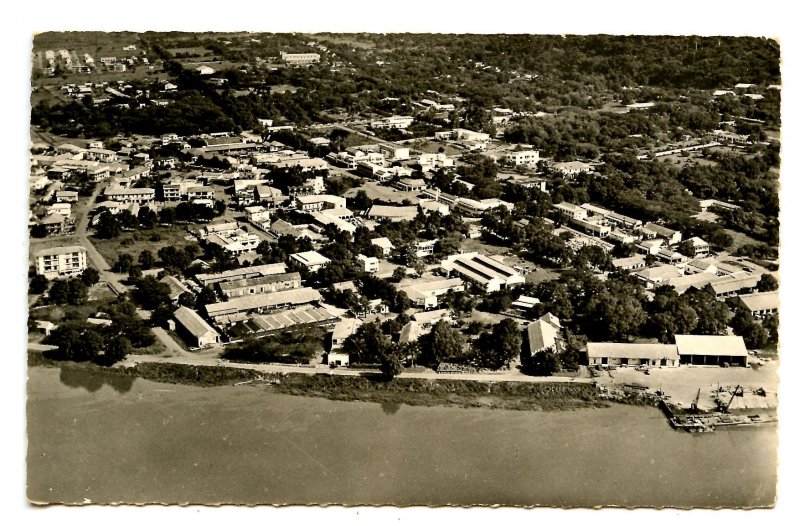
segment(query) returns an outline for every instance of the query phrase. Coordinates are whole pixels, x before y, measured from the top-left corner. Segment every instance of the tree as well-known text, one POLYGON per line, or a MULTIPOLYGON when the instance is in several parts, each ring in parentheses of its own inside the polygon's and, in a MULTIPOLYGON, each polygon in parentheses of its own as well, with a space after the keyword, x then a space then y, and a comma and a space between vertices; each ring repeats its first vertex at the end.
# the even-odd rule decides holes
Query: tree
POLYGON ((691 307, 687 297, 678 295, 672 286, 662 286, 655 289, 653 299, 647 306, 649 317, 646 323, 646 329, 649 334, 657 337, 663 344, 672 341, 675 334, 692 334, 697 326, 698 318, 696 311, 691 307))
POLYGON ((144 229, 150 229, 154 228, 156 224, 159 220, 158 214, 149 207, 142 207, 139 211, 137 215, 137 221, 140 227, 144 229))
POLYGON ((124 360, 127 355, 131 353, 132 347, 130 341, 123 336, 118 336, 113 338, 107 343, 104 354, 103 359, 104 364, 109 366, 120 361, 124 360))
POLYGON ((598 294, 594 294, 587 304, 585 325, 588 334, 599 341, 615 341, 626 340, 638 334, 639 329, 647 319, 647 315, 638 297, 627 293, 605 291, 598 294))
POLYGON ((769 335, 768 339, 768 343, 773 344, 777 344, 779 337, 779 318, 777 314, 772 314, 765 317, 762 321, 762 325, 767 331, 769 335))
POLYGON ((106 211, 99 214, 97 223, 95 227, 95 232, 97 237, 103 239, 112 239, 120 235, 122 227, 120 221, 117 217, 106 211))
POLYGON ((134 282, 142 278, 143 274, 140 266, 137 265, 129 267, 128 277, 129 281, 134 282))
POLYGON ((171 319, 176 308, 172 303, 161 303, 152 310, 150 320, 152 326, 157 327, 166 327, 167 323, 171 319))
POLYGON ((386 380, 391 380, 401 373, 403 369, 402 363, 396 353, 388 353, 382 357, 380 364, 380 370, 386 380))
POLYGON ((52 283, 48 295, 49 300, 53 303, 59 305, 67 303, 67 282, 64 280, 57 280, 52 283))
POLYGON ((36 274, 31 280, 29 286, 29 294, 41 294, 45 293, 48 289, 50 284, 49 280, 42 275, 36 274))
POLYGON ((100 279, 99 271, 91 267, 87 267, 83 272, 80 279, 86 286, 90 287, 98 283, 100 279))
POLYGON ((100 355, 103 350, 104 343, 102 336, 92 329, 86 329, 81 336, 81 344, 79 350, 73 348, 73 360, 80 361, 88 360, 95 361, 100 355))
POLYGON ((433 327, 430 333, 420 338, 421 342, 420 344, 421 352, 420 361, 431 366, 437 366, 441 363, 462 357, 463 348, 465 343, 462 335, 453 329, 451 325, 445 320, 440 320, 433 327))
POLYGON ((483 333, 478 341, 478 354, 476 358, 477 363, 481 366, 495 370, 508 366, 511 360, 520 355, 520 349, 522 341, 521 333, 516 321, 509 319, 503 319, 502 321, 494 325, 491 333, 483 333))
POLYGON ((552 349, 544 349, 523 360, 523 371, 534 376, 552 376, 553 373, 560 372, 561 368, 561 364, 557 353, 552 349))
POLYGON ((117 262, 114 265, 112 269, 114 272, 123 273, 128 272, 133 262, 133 258, 130 254, 124 253, 119 255, 117 262))
POLYGON ((152 276, 147 276, 137 280, 136 287, 132 293, 132 298, 146 310, 152 310, 162 304, 170 304, 170 287, 165 283, 161 283, 152 276))
POLYGON ((217 299, 216 295, 212 289, 207 286, 205 286, 198 295, 196 299, 196 305, 206 305, 216 303, 217 299))
POLYGON ((356 210, 366 210, 370 208, 373 203, 372 199, 368 197, 367 193, 363 190, 358 190, 355 196, 351 200, 351 206, 356 210))
POLYGON ((500 291, 493 292, 486 296, 482 302, 478 305, 478 309, 486 312, 495 313, 503 312, 511 308, 513 301, 510 294, 507 290, 498 290, 500 291))
POLYGON ((66 280, 57 280, 51 286, 49 294, 50 300, 54 303, 59 304, 82 305, 88 300, 88 292, 87 288, 81 280, 77 278, 66 280))
POLYGON ((48 233, 48 228, 43 224, 39 223, 31 227, 30 233, 31 237, 36 238, 42 238, 47 237, 48 233))
POLYGON ((381 330, 380 326, 374 322, 362 324, 351 337, 350 335, 343 343, 343 351, 350 355, 350 362, 367 364, 376 363, 381 363, 391 345, 391 340, 381 330))
POLYGON ((703 334, 714 335, 723 334, 727 326, 731 313, 729 308, 726 303, 718 301, 712 287, 708 285, 701 290, 695 289, 691 289, 683 295, 697 315, 697 325, 693 334, 703 334))
POLYGON ((765 292, 774 291, 778 289, 778 282, 776 278, 771 274, 762 274, 758 282, 757 287, 760 292, 765 292))
POLYGON ((176 216, 174 208, 168 208, 166 207, 158 212, 159 218, 159 223, 166 225, 170 225, 174 223, 176 216))
POLYGON ((393 271, 391 281, 397 283, 403 280, 406 276, 406 267, 402 266, 397 266, 393 271))
POLYGON ((142 250, 138 257, 138 262, 142 269, 146 270, 152 268, 155 262, 155 258, 150 250, 144 249, 146 250, 142 250))

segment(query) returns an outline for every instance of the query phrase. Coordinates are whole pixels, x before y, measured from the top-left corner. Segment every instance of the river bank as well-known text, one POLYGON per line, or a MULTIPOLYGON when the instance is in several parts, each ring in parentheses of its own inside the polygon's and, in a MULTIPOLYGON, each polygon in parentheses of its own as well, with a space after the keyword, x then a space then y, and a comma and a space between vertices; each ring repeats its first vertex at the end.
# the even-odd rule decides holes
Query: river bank
POLYGON ((401 378, 385 381, 376 374, 349 376, 324 374, 264 373, 249 369, 222 366, 192 365, 177 363, 139 363, 131 367, 102 367, 94 364, 51 360, 41 353, 29 353, 29 366, 59 367, 63 370, 77 370, 123 377, 134 377, 161 383, 191 385, 203 387, 239 385, 267 390, 274 393, 322 398, 341 401, 356 401, 424 406, 480 407, 517 410, 550 411, 608 407, 608 403, 600 398, 596 387, 589 383, 547 382, 483 382, 470 380, 401 378))

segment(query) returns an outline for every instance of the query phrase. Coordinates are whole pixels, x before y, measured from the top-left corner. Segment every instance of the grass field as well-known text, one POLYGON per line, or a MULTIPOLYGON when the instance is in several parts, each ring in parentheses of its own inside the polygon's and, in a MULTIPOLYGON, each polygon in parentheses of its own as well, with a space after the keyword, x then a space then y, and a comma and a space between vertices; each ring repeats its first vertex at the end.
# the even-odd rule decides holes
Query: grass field
POLYGON ((478 252, 490 255, 506 255, 511 251, 508 248, 491 245, 484 243, 478 239, 466 239, 461 242, 461 249, 465 252, 478 252))
POLYGON ((85 319, 94 315, 99 311, 106 310, 115 298, 108 298, 88 301, 86 304, 77 306, 67 305, 62 306, 52 305, 31 309, 29 315, 33 319, 49 321, 53 323, 58 324, 66 319, 85 319))
POLYGON ((446 155, 451 156, 460 154, 464 151, 449 144, 445 143, 431 141, 426 139, 417 140, 408 144, 408 146, 415 150, 425 153, 439 153, 439 148, 443 148, 446 155))
POLYGON ((104 239, 92 238, 92 242, 108 264, 113 266, 121 254, 129 254, 136 260, 143 249, 148 249, 157 257, 157 251, 166 246, 173 246, 179 249, 194 242, 184 239, 188 234, 184 226, 175 225, 170 227, 158 227, 151 230, 132 232, 124 232, 117 238, 108 240, 104 239), (156 233, 161 238, 157 240, 151 240, 156 233))
POLYGON ((735 253, 737 249, 746 244, 756 245, 760 244, 760 242, 746 235, 746 234, 729 229, 725 229, 725 232, 729 234, 733 238, 733 242, 729 251, 731 253, 735 253))
POLYGON ((419 200, 418 196, 420 192, 405 192, 389 187, 381 185, 373 180, 360 187, 349 189, 344 196, 349 198, 354 197, 359 190, 364 190, 371 199, 379 199, 400 204, 403 200, 407 199, 413 204, 417 204, 419 200))
POLYGON ((33 52, 52 50, 57 51, 61 49, 74 50, 80 58, 85 53, 89 53, 97 60, 101 56, 129 56, 135 52, 129 51, 123 51, 123 47, 133 44, 139 46, 139 35, 131 32, 120 32, 82 31, 80 32, 48 32, 35 35, 33 39, 33 52))

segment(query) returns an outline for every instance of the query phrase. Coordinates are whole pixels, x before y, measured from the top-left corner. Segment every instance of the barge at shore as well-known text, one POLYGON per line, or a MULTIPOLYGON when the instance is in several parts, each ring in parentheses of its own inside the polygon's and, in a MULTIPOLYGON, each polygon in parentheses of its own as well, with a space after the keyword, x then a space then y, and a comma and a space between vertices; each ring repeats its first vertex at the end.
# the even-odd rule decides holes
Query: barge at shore
POLYGON ((764 417, 758 414, 750 415, 735 415, 718 412, 702 414, 682 415, 676 415, 663 399, 658 404, 667 417, 671 426, 675 429, 680 429, 688 432, 697 433, 712 432, 718 427, 754 426, 777 422, 777 418, 773 417, 764 417))

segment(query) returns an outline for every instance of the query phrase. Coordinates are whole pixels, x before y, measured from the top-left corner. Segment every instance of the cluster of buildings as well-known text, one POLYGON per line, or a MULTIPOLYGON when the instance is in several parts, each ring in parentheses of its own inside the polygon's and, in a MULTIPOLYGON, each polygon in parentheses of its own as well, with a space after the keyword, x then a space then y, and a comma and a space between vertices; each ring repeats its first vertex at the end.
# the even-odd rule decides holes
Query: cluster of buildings
MULTIPOLYGON (((312 240, 313 249, 289 254, 285 263, 248 266, 222 272, 196 274, 191 280, 165 276, 173 302, 188 291, 210 286, 220 300, 191 309, 182 305, 174 313, 175 330, 193 347, 199 348, 313 326, 332 331, 328 364, 347 367, 351 360, 342 350, 343 341, 358 329, 366 313, 386 312, 381 300, 372 300, 362 312, 349 312, 325 304, 321 291, 304 285, 303 276, 322 270, 333 262, 318 251, 329 240, 325 235, 329 228, 353 234, 361 226, 373 231, 379 222, 411 221, 420 213, 461 214, 471 222, 470 236, 480 235, 479 218, 494 209, 514 210, 513 204, 497 198, 477 199, 449 195, 432 185, 429 173, 454 168, 457 160, 442 152, 413 154, 407 145, 385 141, 333 151, 321 159, 254 132, 224 132, 186 138, 170 133, 153 140, 153 146, 178 147, 186 156, 154 159, 127 142, 115 151, 98 142, 39 147, 31 159, 31 188, 43 192, 54 183, 79 179, 106 184, 94 211, 138 213, 141 207, 188 202, 214 207, 216 200, 226 198, 216 185, 225 186, 232 205, 245 216, 204 225, 197 233, 199 240, 218 246, 233 257, 252 256, 265 234, 271 239, 290 236, 312 240), (417 195, 413 205, 376 203, 359 216, 347 207, 347 199, 327 192, 324 180, 333 166, 344 168, 355 175, 417 195), (183 168, 209 160, 225 161, 232 168, 188 174, 183 168), (140 181, 156 169, 177 171, 150 188, 140 181), (304 173, 304 182, 288 185, 279 177, 304 173)), ((711 287, 720 300, 733 297, 756 318, 778 312, 778 293, 755 292, 761 272, 733 266, 713 257, 708 242, 694 236, 684 244, 682 232, 660 224, 648 223, 590 203, 578 204, 563 202, 554 205, 555 236, 568 231, 570 247, 597 246, 608 252, 620 244, 635 246, 636 256, 612 260, 616 270, 629 272, 648 289, 671 284, 680 294, 692 287, 711 287)), ((451 311, 440 307, 445 296, 469 290, 486 294, 512 289, 526 283, 523 274, 500 258, 473 251, 447 256, 423 273, 392 284, 412 302, 411 320, 401 328, 400 342, 413 342, 439 321, 453 320, 451 311)), ((673 345, 589 342, 586 352, 589 365, 638 365, 675 367, 681 364, 747 365, 747 352, 740 337, 677 335, 673 345)), ((529 175, 541 162, 540 152, 530 145, 518 145, 485 153, 506 166, 505 183, 547 191, 545 179, 529 175)), ((37 273, 52 279, 77 275, 87 268, 87 250, 82 246, 40 250, 34 256, 37 273)), ((526 341, 531 353, 564 349, 561 320, 547 313, 525 326, 526 341)), ((76 190, 54 188, 44 196, 48 213, 34 221, 60 232, 81 198, 76 190)), ((456 127, 435 133, 433 139, 469 151, 486 152, 490 134, 456 127)), ((386 236, 370 240, 381 257, 356 254, 353 261, 364 274, 380 274, 385 260, 396 248, 386 236)), ((69 95, 96 97, 99 91, 115 101, 151 96, 120 85, 70 86, 69 95)), ((414 124, 415 116, 393 115, 366 123, 372 130, 405 130, 414 124)), ((567 179, 593 170, 593 165, 582 161, 545 163, 551 171, 567 179)), ((431 94, 413 104, 424 112, 444 113, 455 110, 455 105, 431 94)), ((320 53, 280 53, 280 60, 291 67, 320 63, 320 53)), ((438 239, 419 239, 412 248, 415 255, 432 263, 438 239)), ((500 126, 521 115, 505 108, 493 108, 492 121, 500 126)), ((702 210, 732 211, 738 206, 716 200, 701 201, 702 210)), ((521 295, 512 306, 519 312, 529 312, 539 300, 521 295)), ((130 61, 101 56, 101 67, 122 71, 130 61)), ((714 143, 746 144, 740 136, 720 131, 714 143)), ((271 119, 258 119, 267 132, 294 129, 291 124, 275 126, 271 119)), ((329 138, 311 138, 313 152, 331 144, 329 138)), ((201 76, 212 76, 216 70, 202 64, 196 71, 201 76)), ((628 111, 648 110, 653 103, 629 104, 628 111)), ((178 89, 168 81, 161 87, 164 93, 178 89)), ((702 149, 711 142, 686 148, 702 149)))
POLYGON ((586 352, 589 366, 630 366, 675 367, 682 365, 725 365, 746 367, 748 362, 748 354, 743 338, 739 336, 697 335, 675 335, 675 344, 643 343, 618 343, 588 342, 586 352))

